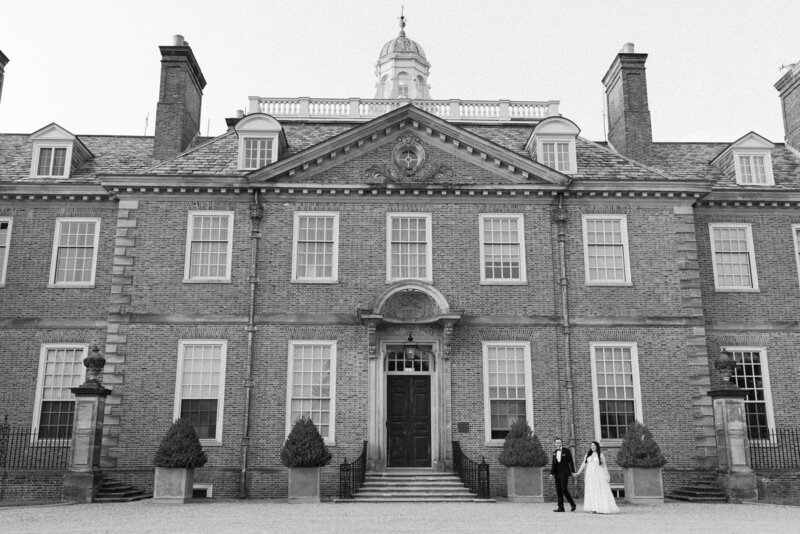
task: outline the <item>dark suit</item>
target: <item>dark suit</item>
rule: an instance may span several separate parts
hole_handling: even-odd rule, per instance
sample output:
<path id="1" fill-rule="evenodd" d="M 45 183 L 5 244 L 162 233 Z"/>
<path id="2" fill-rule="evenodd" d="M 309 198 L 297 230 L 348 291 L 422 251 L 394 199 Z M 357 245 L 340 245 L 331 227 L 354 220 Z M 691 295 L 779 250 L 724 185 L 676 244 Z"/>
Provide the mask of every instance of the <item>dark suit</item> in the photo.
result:
<path id="1" fill-rule="evenodd" d="M 575 504 L 568 487 L 569 482 L 569 478 L 575 471 L 575 467 L 571 453 L 568 448 L 561 448 L 561 461 L 557 461 L 557 450 L 553 452 L 552 459 L 551 475 L 554 477 L 558 501 L 558 509 L 563 510 L 565 497 L 574 509 Z"/>

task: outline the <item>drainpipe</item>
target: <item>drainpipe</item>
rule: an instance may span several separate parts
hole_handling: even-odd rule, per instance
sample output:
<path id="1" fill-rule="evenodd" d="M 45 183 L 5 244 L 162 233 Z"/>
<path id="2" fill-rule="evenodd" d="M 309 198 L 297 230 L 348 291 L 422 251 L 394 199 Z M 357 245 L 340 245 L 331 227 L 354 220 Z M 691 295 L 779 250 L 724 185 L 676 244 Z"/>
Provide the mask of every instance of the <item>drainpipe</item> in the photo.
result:
<path id="1" fill-rule="evenodd" d="M 560 278 L 559 282 L 561 295 L 562 313 L 562 324 L 565 370 L 565 384 L 567 395 L 567 409 L 569 420 L 567 440 L 568 446 L 574 452 L 576 447 L 575 434 L 575 418 L 574 389 L 571 366 L 570 345 L 570 329 L 568 299 L 568 283 L 565 252 L 567 212 L 563 205 L 563 194 L 559 194 L 559 203 L 555 213 L 555 220 L 557 227 L 557 232 L 560 272 Z"/>
<path id="2" fill-rule="evenodd" d="M 258 248 L 260 236 L 260 225 L 263 215 L 264 208 L 259 202 L 258 189 L 254 193 L 254 201 L 249 207 L 251 222 L 251 260 L 249 281 L 250 285 L 250 297 L 249 314 L 247 328 L 247 354 L 244 385 L 244 402 L 243 425 L 241 444 L 241 467 L 239 497 L 246 498 L 247 494 L 247 482 L 246 484 L 248 450 L 250 438 L 249 433 L 251 396 L 253 384 L 252 371 L 252 365 L 254 353 L 254 336 L 256 331 L 255 320 L 256 289 L 258 284 L 257 273 Z"/>

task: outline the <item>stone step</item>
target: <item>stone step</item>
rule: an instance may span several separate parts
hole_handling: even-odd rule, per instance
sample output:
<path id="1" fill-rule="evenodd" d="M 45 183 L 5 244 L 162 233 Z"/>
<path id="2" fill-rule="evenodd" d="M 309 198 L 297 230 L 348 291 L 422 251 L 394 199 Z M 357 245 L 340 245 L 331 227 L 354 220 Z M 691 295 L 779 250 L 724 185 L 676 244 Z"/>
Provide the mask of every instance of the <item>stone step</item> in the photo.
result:
<path id="1" fill-rule="evenodd" d="M 405 481 L 398 483 L 376 482 L 366 481 L 363 486 L 364 487 L 382 488 L 403 487 L 414 487 L 437 488 L 463 488 L 466 486 L 462 483 L 440 482 L 412 481 Z"/>
<path id="2" fill-rule="evenodd" d="M 437 498 L 433 497 L 423 498 L 361 498 L 357 497 L 351 500 L 336 499 L 335 502 L 345 503 L 345 502 L 368 503 L 441 503 L 464 502 L 476 502 L 480 503 L 491 502 L 495 502 L 495 499 L 477 499 L 473 496 L 466 498 Z"/>
<path id="3" fill-rule="evenodd" d="M 133 496 L 123 497 L 117 497 L 97 496 L 93 499 L 93 503 L 113 503 L 130 502 L 142 500 L 152 498 L 152 494 L 141 493 Z"/>
<path id="4" fill-rule="evenodd" d="M 435 472 L 429 469 L 393 469 L 383 472 L 370 472 L 365 474 L 365 482 L 353 496 L 352 502 L 396 502 L 413 503 L 436 502 L 477 502 L 476 496 L 465 486 L 455 473 Z M 339 502 L 349 502 L 352 500 L 340 500 Z"/>
<path id="5" fill-rule="evenodd" d="M 152 498 L 152 494 L 146 493 L 132 486 L 121 483 L 105 476 L 101 482 L 101 486 L 93 499 L 94 503 L 131 502 L 145 499 Z"/>

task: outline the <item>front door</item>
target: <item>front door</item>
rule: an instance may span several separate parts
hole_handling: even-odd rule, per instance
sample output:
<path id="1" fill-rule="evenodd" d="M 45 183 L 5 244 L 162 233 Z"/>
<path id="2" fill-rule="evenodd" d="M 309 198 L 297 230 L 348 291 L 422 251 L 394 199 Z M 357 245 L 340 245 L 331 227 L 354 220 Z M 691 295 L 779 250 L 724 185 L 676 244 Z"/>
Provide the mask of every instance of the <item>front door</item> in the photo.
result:
<path id="1" fill-rule="evenodd" d="M 387 404 L 388 467 L 431 467 L 431 444 L 430 375 L 403 376 L 387 375 Z"/>

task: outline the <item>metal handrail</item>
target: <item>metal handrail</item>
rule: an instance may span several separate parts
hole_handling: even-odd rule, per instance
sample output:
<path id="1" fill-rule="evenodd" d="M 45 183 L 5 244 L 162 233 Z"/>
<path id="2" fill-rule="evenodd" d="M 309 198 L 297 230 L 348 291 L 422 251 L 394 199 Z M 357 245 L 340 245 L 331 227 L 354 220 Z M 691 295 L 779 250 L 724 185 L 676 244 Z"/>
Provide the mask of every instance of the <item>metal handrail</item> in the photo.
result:
<path id="1" fill-rule="evenodd" d="M 453 453 L 453 461 L 454 469 L 462 481 L 469 489 L 471 493 L 476 493 L 478 499 L 490 499 L 489 482 L 489 466 L 483 457 L 480 463 L 476 462 L 468 457 L 462 450 L 458 441 L 452 441 Z"/>
<path id="2" fill-rule="evenodd" d="M 354 493 L 357 493 L 365 480 L 367 449 L 367 440 L 363 441 L 362 451 L 359 457 L 352 462 L 348 463 L 346 457 L 340 467 L 340 484 L 339 495 L 340 499 L 352 499 Z"/>

